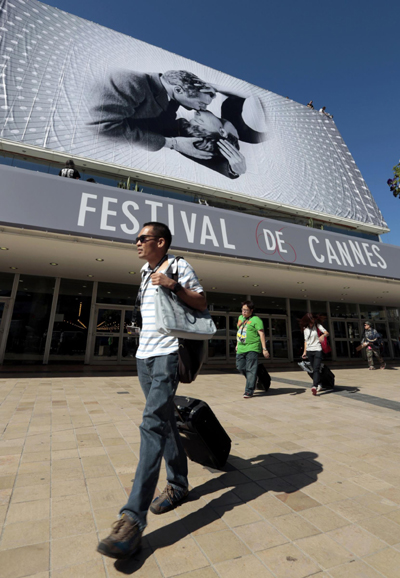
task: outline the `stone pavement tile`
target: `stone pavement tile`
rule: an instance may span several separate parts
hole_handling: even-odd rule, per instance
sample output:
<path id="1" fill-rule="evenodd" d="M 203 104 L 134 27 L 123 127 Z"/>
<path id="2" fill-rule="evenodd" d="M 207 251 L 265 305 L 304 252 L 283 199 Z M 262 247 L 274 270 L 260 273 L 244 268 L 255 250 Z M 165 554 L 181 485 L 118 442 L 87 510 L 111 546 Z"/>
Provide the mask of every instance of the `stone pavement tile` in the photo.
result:
<path id="1" fill-rule="evenodd" d="M 399 574 L 400 562 L 400 552 L 392 548 L 388 548 L 386 549 L 364 558 L 364 561 L 387 578 L 398 578 Z"/>
<path id="2" fill-rule="evenodd" d="M 119 508 L 114 506 L 95 510 L 93 514 L 98 531 L 105 529 L 110 529 L 112 525 L 117 519 L 120 508 L 123 504 L 121 504 Z"/>
<path id="3" fill-rule="evenodd" d="M 350 525 L 332 531 L 326 534 L 328 536 L 346 548 L 355 555 L 361 558 L 379 550 L 386 548 L 387 544 L 375 536 L 356 525 Z"/>
<path id="4" fill-rule="evenodd" d="M 200 535 L 227 529 L 227 525 L 216 512 L 213 508 L 207 506 L 205 507 L 202 506 L 198 509 L 191 512 L 183 512 L 181 507 L 176 510 L 177 514 L 182 520 L 183 525 L 192 536 L 198 536 Z"/>
<path id="5" fill-rule="evenodd" d="M 96 530 L 94 521 L 91 513 L 79 513 L 72 515 L 53 517 L 51 521 L 51 536 L 53 540 L 75 535 L 80 534 L 87 534 Z"/>
<path id="6" fill-rule="evenodd" d="M 295 544 L 289 543 L 262 551 L 257 553 L 258 558 L 263 562 L 276 578 L 304 578 L 316 574 L 321 569 L 319 565 L 300 550 Z"/>
<path id="7" fill-rule="evenodd" d="M 50 498 L 50 485 L 46 484 L 45 486 L 25 486 L 21 488 L 15 488 L 13 492 L 12 499 L 12 503 L 14 504 L 18 502 L 30 502 L 34 500 L 44 500 Z"/>
<path id="8" fill-rule="evenodd" d="M 90 492 L 96 492 L 110 490 L 117 490 L 121 489 L 121 483 L 118 477 L 116 475 L 112 476 L 96 479 L 91 479 L 93 478 L 87 480 L 87 486 Z M 132 486 L 132 476 L 127 475 L 129 482 L 130 486 Z"/>
<path id="9" fill-rule="evenodd" d="M 6 475 L 4 476 L 0 476 L 0 490 L 13 488 L 16 477 L 15 475 Z"/>
<path id="10" fill-rule="evenodd" d="M 159 568 L 154 555 L 149 548 L 142 547 L 142 548 L 135 556 L 125 560 L 117 561 L 103 556 L 103 560 L 106 567 L 108 578 L 120 578 L 124 575 L 134 575 L 135 578 L 164 578 L 164 577 Z M 191 576 L 191 572 L 183 574 L 180 574 L 180 578 L 183 576 Z"/>
<path id="11" fill-rule="evenodd" d="M 163 575 L 167 578 L 193 570 L 209 566 L 209 562 L 203 554 L 198 546 L 191 537 L 187 537 L 178 542 L 155 551 L 154 555 Z M 203 536 L 199 538 L 205 538 Z"/>
<path id="12" fill-rule="evenodd" d="M 235 532 L 252 552 L 263 550 L 286 543 L 288 540 L 269 523 L 264 521 L 261 521 L 241 526 L 236 528 Z"/>
<path id="13" fill-rule="evenodd" d="M 222 530 L 222 531 L 205 534 L 196 537 L 197 542 L 203 551 L 213 564 L 227 560 L 250 554 L 250 551 L 244 543 L 237 537 L 233 531 L 229 530 Z"/>
<path id="14" fill-rule="evenodd" d="M 322 505 L 319 502 L 311 498 L 307 495 L 301 491 L 295 491 L 297 492 L 289 493 L 277 494 L 276 498 L 280 500 L 288 506 L 293 510 L 298 512 L 307 509 Z"/>
<path id="15" fill-rule="evenodd" d="M 360 496 L 355 496 L 353 499 L 361 505 L 368 508 L 373 512 L 377 514 L 389 514 L 392 512 L 400 511 L 400 505 L 386 498 L 379 494 L 370 493 L 368 494 L 363 494 Z"/>
<path id="16" fill-rule="evenodd" d="M 39 462 L 49 462 L 50 460 L 51 452 L 49 451 L 40 451 L 32 453 L 27 452 L 23 451 L 25 452 L 22 455 L 21 461 L 21 465 L 28 463 Z"/>
<path id="17" fill-rule="evenodd" d="M 198 570 L 191 571 L 187 573 L 181 574 L 179 574 L 179 578 L 217 578 L 218 575 L 214 569 L 210 567 L 206 567 Z M 222 574 L 219 575 L 222 576 Z"/>
<path id="18" fill-rule="evenodd" d="M 52 571 L 52 578 L 106 578 L 106 574 L 104 565 L 102 560 L 100 556 L 98 556 L 98 559 L 88 561 L 81 564 L 76 565 L 67 567 L 63 569 L 59 570 Z"/>
<path id="19" fill-rule="evenodd" d="M 20 465 L 18 472 L 19 476 L 24 474 L 37 473 L 41 473 L 50 474 L 50 461 L 42 461 L 40 462 L 26 462 Z"/>
<path id="20" fill-rule="evenodd" d="M 384 481 L 369 474 L 352 478 L 349 480 L 367 490 L 372 492 L 376 492 L 394 489 L 392 485 Z"/>
<path id="21" fill-rule="evenodd" d="M 347 519 L 351 522 L 359 522 L 364 519 L 369 518 L 375 515 L 375 513 L 367 507 L 363 506 L 351 498 L 337 502 L 333 502 L 329 504 L 329 508 L 338 514 Z"/>
<path id="22" fill-rule="evenodd" d="M 262 466 L 252 466 L 252 467 L 245 469 L 242 470 L 245 475 L 246 476 L 252 480 L 257 481 L 276 477 L 275 475 L 264 467 Z"/>
<path id="23" fill-rule="evenodd" d="M 398 524 L 400 525 L 400 509 L 397 509 L 397 510 L 386 514 L 386 517 Z"/>
<path id="24" fill-rule="evenodd" d="M 383 516 L 379 516 L 360 521 L 358 524 L 360 526 L 369 532 L 391 545 L 395 544 L 400 542 L 400 525 L 396 523 L 391 519 L 384 515 Z"/>
<path id="25" fill-rule="evenodd" d="M 302 517 L 294 513 L 293 513 L 273 518 L 271 522 L 280 532 L 290 540 L 295 540 L 313 535 L 319 534 L 321 531 Z"/>
<path id="26" fill-rule="evenodd" d="M 390 489 L 382 490 L 378 491 L 379 495 L 388 499 L 400 505 L 400 488 L 396 488 L 392 487 Z"/>
<path id="27" fill-rule="evenodd" d="M 320 531 L 325 532 L 350 524 L 348 520 L 337 514 L 325 506 L 321 506 L 314 508 L 305 510 L 301 512 L 301 516 L 319 529 Z"/>
<path id="28" fill-rule="evenodd" d="M 0 506 L 7 506 L 11 500 L 12 488 L 7 488 L 9 489 L 4 489 L 0 490 Z"/>
<path id="29" fill-rule="evenodd" d="M 267 519 L 271 519 L 277 516 L 287 514 L 292 512 L 292 510 L 275 497 L 265 494 L 250 502 L 252 508 L 256 510 L 263 518 Z"/>
<path id="30" fill-rule="evenodd" d="M 96 551 L 98 540 L 96 532 L 78 535 L 51 541 L 51 567 L 52 571 L 58 569 L 68 566 L 72 566 L 84 562 L 97 559 L 99 555 Z"/>
<path id="31" fill-rule="evenodd" d="M 0 457 L 0 476 L 10 475 L 16 473 L 19 467 L 20 455 L 8 455 Z"/>
<path id="32" fill-rule="evenodd" d="M 100 447 L 96 447 L 90 448 L 92 447 L 86 448 L 79 448 L 79 454 L 82 458 L 85 457 L 95 456 L 102 455 L 106 455 L 106 451 L 102 446 Z"/>
<path id="33" fill-rule="evenodd" d="M 317 481 L 310 485 L 303 487 L 301 491 L 321 504 L 328 504 L 331 502 L 338 501 L 344 497 L 339 493 L 339 492 L 328 486 Z"/>
<path id="34" fill-rule="evenodd" d="M 87 479 L 94 478 L 107 477 L 115 475 L 116 472 L 110 463 L 106 465 L 102 465 L 90 466 L 85 467 L 84 474 Z"/>
<path id="35" fill-rule="evenodd" d="M 52 451 L 52 460 L 55 461 L 73 458 L 78 457 L 79 459 L 79 453 L 77 448 L 74 449 L 54 451 Z"/>
<path id="36" fill-rule="evenodd" d="M 245 577 L 258 578 L 273 578 L 273 574 L 268 570 L 262 562 L 253 556 L 244 556 L 238 559 L 230 560 L 217 564 L 216 563 L 216 568 L 221 578 L 241 578 Z"/>
<path id="37" fill-rule="evenodd" d="M 222 508 L 216 507 L 215 510 L 222 520 L 231 528 L 237 527 L 243 525 L 252 523 L 260 520 L 263 518 L 253 509 L 245 504 L 239 504 L 228 510 L 226 508 Z"/>
<path id="38" fill-rule="evenodd" d="M 51 516 L 54 517 L 66 516 L 70 516 L 74 514 L 85 513 L 89 513 L 91 510 L 89 498 L 87 494 L 79 494 L 74 496 L 62 496 L 56 497 L 52 499 L 52 503 Z"/>
<path id="39" fill-rule="evenodd" d="M 17 503 L 12 503 L 9 508 L 7 518 L 7 524 L 23 522 L 32 522 L 38 520 L 48 519 L 50 514 L 50 500 L 46 499 L 33 501 Z"/>
<path id="40" fill-rule="evenodd" d="M 40 573 L 45 572 L 49 570 L 49 542 L 45 543 L 28 546 L 2 551 L 0 551 L 0 565 L 2 578 L 21 578 L 27 576 L 31 576 Z"/>
<path id="41" fill-rule="evenodd" d="M 180 540 L 184 539 L 189 535 L 186 528 L 181 520 L 175 516 L 171 516 L 163 521 L 164 516 L 160 516 L 156 519 L 150 519 L 150 523 L 148 527 L 148 532 L 146 532 L 146 540 L 153 550 L 161 549 L 179 543 Z"/>
<path id="42" fill-rule="evenodd" d="M 328 479 L 324 483 L 329 487 L 330 487 L 339 493 L 343 500 L 344 497 L 350 498 L 361 495 L 364 491 L 360 490 L 360 486 L 348 480 L 336 481 L 332 481 Z M 365 491 L 364 493 L 369 493 Z"/>
<path id="43" fill-rule="evenodd" d="M 116 489 L 110 489 L 98 491 L 89 491 L 90 498 L 92 505 L 93 510 L 96 510 L 102 508 L 115 506 L 116 509 L 122 506 L 126 502 L 127 498 L 125 491 L 120 487 Z"/>
<path id="44" fill-rule="evenodd" d="M 62 496 L 65 496 L 81 494 L 86 494 L 87 492 L 85 480 L 81 478 L 67 480 L 59 479 L 53 480 L 51 488 L 52 497 L 54 498 Z"/>
<path id="45" fill-rule="evenodd" d="M 354 560 L 349 563 L 333 568 L 329 570 L 329 576 L 332 578 L 382 578 L 382 574 L 378 573 L 370 566 L 359 560 Z"/>
<path id="46" fill-rule="evenodd" d="M 307 554 L 320 565 L 323 569 L 327 570 L 335 566 L 348 562 L 354 558 L 354 556 L 326 534 L 320 534 L 318 535 L 305 538 L 296 541 L 296 544 Z"/>
<path id="47" fill-rule="evenodd" d="M 28 522 L 11 523 L 5 526 L 0 545 L 0 550 L 11 549 L 34 544 L 48 542 L 50 539 L 49 519 Z"/>

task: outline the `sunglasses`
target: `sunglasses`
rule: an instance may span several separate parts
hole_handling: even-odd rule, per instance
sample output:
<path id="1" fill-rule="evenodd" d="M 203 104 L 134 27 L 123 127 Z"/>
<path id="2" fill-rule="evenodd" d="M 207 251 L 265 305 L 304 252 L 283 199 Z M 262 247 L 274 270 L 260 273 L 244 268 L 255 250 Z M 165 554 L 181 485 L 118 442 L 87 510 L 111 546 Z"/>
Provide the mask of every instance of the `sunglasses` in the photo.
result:
<path id="1" fill-rule="evenodd" d="M 143 244 L 144 243 L 145 243 L 151 239 L 156 239 L 160 238 L 160 236 L 148 235 L 141 235 L 137 237 L 134 242 L 136 244 L 139 242 Z"/>

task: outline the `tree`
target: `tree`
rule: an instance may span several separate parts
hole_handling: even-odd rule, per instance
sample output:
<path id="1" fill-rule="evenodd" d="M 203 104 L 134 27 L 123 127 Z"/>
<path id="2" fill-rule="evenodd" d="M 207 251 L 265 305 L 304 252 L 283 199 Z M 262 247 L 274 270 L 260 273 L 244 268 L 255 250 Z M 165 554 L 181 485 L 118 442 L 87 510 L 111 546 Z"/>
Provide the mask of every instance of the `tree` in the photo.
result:
<path id="1" fill-rule="evenodd" d="M 394 197 L 400 197 L 400 160 L 397 165 L 393 167 L 394 178 L 388 179 L 387 184 L 389 185 L 390 189 L 392 192 Z"/>

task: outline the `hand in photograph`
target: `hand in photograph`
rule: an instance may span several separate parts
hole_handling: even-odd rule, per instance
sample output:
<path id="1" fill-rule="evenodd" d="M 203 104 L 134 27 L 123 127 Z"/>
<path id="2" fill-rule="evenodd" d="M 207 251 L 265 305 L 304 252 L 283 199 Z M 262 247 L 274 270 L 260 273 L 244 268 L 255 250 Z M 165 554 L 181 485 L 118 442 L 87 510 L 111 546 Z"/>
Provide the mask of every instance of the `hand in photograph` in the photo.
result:
<path id="1" fill-rule="evenodd" d="M 243 175 L 246 171 L 246 162 L 245 158 L 242 153 L 238 150 L 227 140 L 220 139 L 217 144 L 221 153 L 227 160 L 229 164 L 231 171 L 238 175 Z"/>

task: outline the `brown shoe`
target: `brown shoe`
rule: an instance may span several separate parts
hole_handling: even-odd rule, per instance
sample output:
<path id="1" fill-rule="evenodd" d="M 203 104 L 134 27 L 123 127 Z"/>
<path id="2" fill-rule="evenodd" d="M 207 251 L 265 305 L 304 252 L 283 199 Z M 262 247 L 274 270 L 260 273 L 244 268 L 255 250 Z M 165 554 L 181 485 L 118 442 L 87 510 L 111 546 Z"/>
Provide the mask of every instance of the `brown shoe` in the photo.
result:
<path id="1" fill-rule="evenodd" d="M 164 490 L 157 498 L 153 500 L 150 507 L 150 511 L 155 514 L 162 514 L 172 510 L 183 502 L 186 498 L 189 492 L 188 488 L 183 489 L 179 489 L 175 488 L 168 484 L 167 485 Z"/>
<path id="2" fill-rule="evenodd" d="M 130 557 L 136 553 L 140 548 L 141 544 L 141 537 L 142 533 L 139 529 L 138 525 L 128 514 L 122 514 L 121 518 L 113 524 L 111 534 L 100 542 L 97 548 L 97 551 L 102 554 L 111 558 L 122 559 Z"/>

